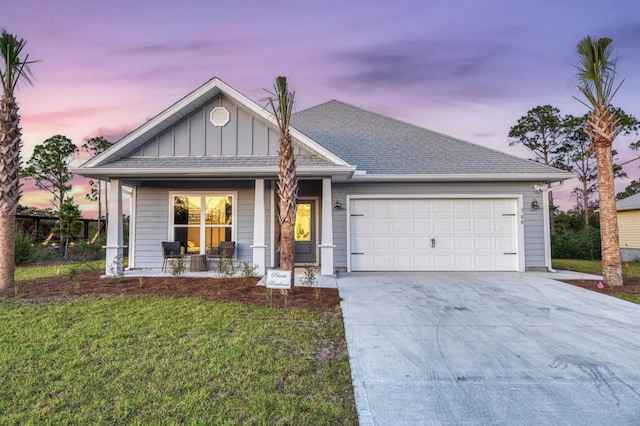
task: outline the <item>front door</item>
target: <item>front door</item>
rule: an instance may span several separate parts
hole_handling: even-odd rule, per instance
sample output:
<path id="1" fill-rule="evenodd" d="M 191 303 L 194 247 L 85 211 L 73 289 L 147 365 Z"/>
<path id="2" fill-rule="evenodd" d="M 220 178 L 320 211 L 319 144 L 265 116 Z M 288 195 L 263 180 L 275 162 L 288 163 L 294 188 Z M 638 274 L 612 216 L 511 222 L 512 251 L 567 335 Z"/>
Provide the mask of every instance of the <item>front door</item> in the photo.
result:
<path id="1" fill-rule="evenodd" d="M 295 263 L 300 264 L 316 264 L 316 240 L 315 217 L 315 201 L 311 200 L 298 200 L 297 207 L 295 227 Z"/>

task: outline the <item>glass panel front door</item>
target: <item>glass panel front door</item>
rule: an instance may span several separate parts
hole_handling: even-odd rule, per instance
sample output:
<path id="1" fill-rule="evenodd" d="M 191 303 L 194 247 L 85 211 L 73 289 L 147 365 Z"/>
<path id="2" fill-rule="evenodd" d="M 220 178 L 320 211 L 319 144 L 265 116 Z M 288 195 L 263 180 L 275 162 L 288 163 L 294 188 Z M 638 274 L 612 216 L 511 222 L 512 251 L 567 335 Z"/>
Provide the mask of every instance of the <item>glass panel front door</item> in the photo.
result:
<path id="1" fill-rule="evenodd" d="M 316 258 L 315 201 L 300 200 L 297 204 L 295 231 L 295 263 L 302 264 L 316 264 Z"/>

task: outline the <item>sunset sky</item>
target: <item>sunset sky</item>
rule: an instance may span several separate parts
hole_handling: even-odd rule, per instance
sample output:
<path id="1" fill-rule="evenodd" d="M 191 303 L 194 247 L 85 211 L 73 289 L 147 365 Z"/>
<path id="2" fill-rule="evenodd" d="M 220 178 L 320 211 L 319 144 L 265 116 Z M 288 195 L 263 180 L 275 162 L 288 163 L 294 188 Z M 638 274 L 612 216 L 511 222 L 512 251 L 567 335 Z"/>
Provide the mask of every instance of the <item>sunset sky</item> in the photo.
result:
<path id="1" fill-rule="evenodd" d="M 619 55 L 618 76 L 625 81 L 614 103 L 640 118 L 640 4 L 637 0 L 529 1 L 511 0 L 397 1 L 215 1 L 112 0 L 107 2 L 22 0 L 3 4 L 0 26 L 26 41 L 29 57 L 43 61 L 32 66 L 36 86 L 21 86 L 16 94 L 22 116 L 24 162 L 30 158 L 34 146 L 59 133 L 71 138 L 78 146 L 90 137 L 101 135 L 115 141 L 216 75 L 261 105 L 276 76 L 287 75 L 296 93 L 298 111 L 333 98 L 489 147 L 527 158 L 531 156 L 522 147 L 509 147 L 508 130 L 519 118 L 536 105 L 550 104 L 577 116 L 587 111 L 576 99 L 576 43 L 587 35 L 613 38 Z M 22 205 L 49 207 L 49 194 L 33 191 L 33 185 L 25 182 Z M 86 217 L 94 215 L 95 205 L 84 200 L 85 179 L 75 178 L 74 193 Z M 615 142 L 623 162 L 640 154 L 629 150 L 628 144 L 637 138 L 620 138 Z M 623 190 L 629 180 L 640 177 L 640 160 L 624 167 L 630 178 L 619 182 L 616 189 Z M 577 182 L 569 181 L 560 195 L 562 209 L 572 207 L 568 194 Z M 86 155 L 75 160 L 74 166 L 86 160 Z"/>

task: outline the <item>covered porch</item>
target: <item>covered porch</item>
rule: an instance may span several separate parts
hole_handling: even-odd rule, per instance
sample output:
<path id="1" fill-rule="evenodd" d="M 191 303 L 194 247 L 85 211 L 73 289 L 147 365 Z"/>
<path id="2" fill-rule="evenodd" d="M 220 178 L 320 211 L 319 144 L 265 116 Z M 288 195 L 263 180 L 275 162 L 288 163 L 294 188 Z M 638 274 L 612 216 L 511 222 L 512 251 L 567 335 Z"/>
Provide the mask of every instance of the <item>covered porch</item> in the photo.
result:
<path id="1" fill-rule="evenodd" d="M 186 274 L 216 277 L 218 273 L 215 267 L 203 272 L 189 272 L 190 255 L 207 255 L 207 249 L 224 241 L 235 241 L 236 247 L 233 259 L 235 265 L 247 264 L 254 267 L 257 275 L 264 275 L 268 268 L 276 268 L 280 265 L 277 250 L 278 221 L 277 216 L 277 199 L 274 177 L 267 177 L 199 180 L 187 178 L 177 180 L 137 180 L 110 178 L 108 212 L 110 220 L 107 232 L 105 276 L 113 277 L 123 274 L 127 276 L 163 276 L 169 273 L 162 271 L 164 260 L 160 244 L 164 241 L 179 241 L 184 247 Z M 317 266 L 320 276 L 334 276 L 333 210 L 332 177 L 305 177 L 300 181 L 299 202 L 306 204 L 298 210 L 304 212 L 297 247 L 303 255 L 297 264 Z M 124 239 L 123 230 L 123 184 L 132 187 L 129 237 L 128 270 L 123 270 Z M 181 218 L 176 205 L 185 200 L 190 204 Z M 224 205 L 216 210 L 215 203 Z"/>

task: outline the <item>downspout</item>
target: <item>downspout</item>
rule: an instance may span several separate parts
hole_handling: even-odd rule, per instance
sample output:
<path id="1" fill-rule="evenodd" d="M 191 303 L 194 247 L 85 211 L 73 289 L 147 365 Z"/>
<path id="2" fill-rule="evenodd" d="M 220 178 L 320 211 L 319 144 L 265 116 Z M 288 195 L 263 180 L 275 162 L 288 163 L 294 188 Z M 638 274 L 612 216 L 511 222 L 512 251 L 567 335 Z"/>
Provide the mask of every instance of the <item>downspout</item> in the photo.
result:
<path id="1" fill-rule="evenodd" d="M 561 181 L 558 186 L 552 187 L 548 184 L 544 184 L 542 204 L 543 202 L 543 223 L 546 225 L 543 227 L 544 231 L 545 256 L 545 260 L 547 271 L 555 274 L 556 270 L 552 268 L 551 253 L 550 230 L 550 212 L 549 199 L 548 192 L 558 190 L 564 186 L 564 181 Z"/>

